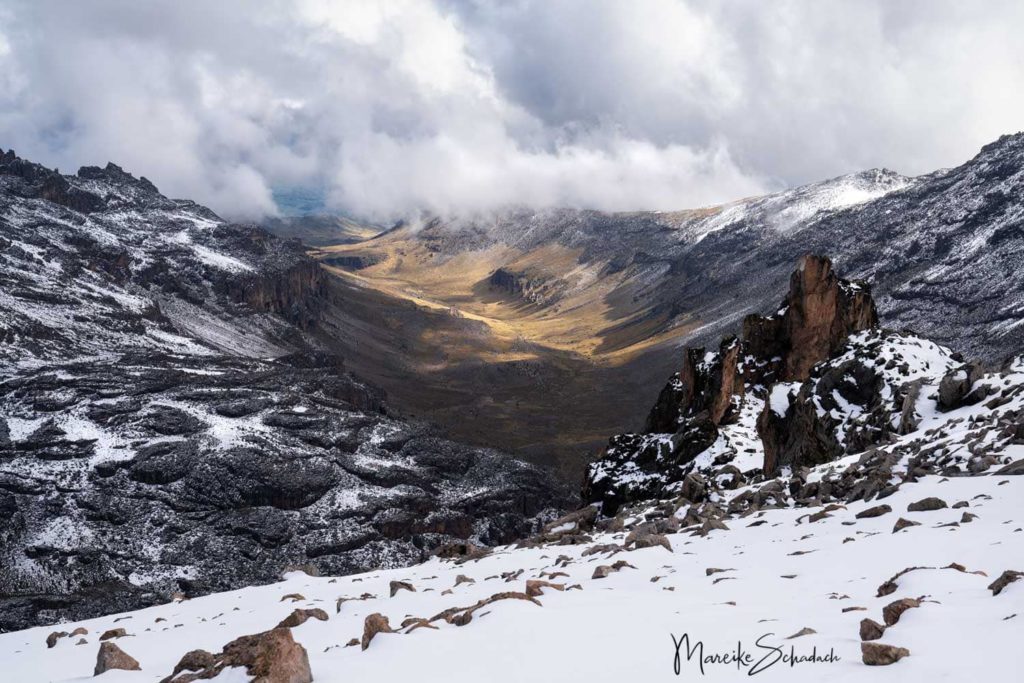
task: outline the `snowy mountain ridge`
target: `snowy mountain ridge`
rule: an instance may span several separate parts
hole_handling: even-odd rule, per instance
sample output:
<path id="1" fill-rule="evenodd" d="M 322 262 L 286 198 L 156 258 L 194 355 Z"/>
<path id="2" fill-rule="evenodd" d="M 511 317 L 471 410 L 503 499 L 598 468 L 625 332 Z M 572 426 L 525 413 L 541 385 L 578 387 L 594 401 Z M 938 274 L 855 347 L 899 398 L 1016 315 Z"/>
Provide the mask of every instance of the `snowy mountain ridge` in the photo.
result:
<path id="1" fill-rule="evenodd" d="M 437 547 L 451 542 L 498 543 L 519 537 L 572 500 L 567 491 L 540 471 L 499 453 L 447 441 L 428 425 L 403 419 L 388 408 L 383 392 L 352 376 L 316 337 L 321 311 L 328 306 L 321 269 L 298 242 L 280 240 L 253 226 L 229 224 L 193 202 L 165 198 L 146 179 L 136 179 L 112 164 L 66 176 L 6 153 L 0 155 L 0 540 L 0 631 L 165 602 L 174 594 L 196 595 L 276 580 L 287 566 L 313 565 L 338 573 L 419 561 Z"/>

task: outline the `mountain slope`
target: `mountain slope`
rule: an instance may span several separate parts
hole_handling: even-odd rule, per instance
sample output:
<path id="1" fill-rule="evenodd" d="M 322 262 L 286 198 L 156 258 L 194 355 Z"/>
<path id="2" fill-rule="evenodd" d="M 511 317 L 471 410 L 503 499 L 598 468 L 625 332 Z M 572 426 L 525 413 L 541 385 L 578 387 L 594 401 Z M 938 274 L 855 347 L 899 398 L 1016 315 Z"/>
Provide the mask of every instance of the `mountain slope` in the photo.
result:
<path id="1" fill-rule="evenodd" d="M 350 375 L 339 357 L 323 351 L 316 337 L 321 317 L 329 306 L 323 273 L 296 242 L 283 242 L 255 227 L 229 224 L 191 202 L 166 199 L 151 184 L 110 165 L 64 176 L 6 153 L 0 156 L 0 338 L 0 589 L 0 630 L 164 602 L 174 593 L 194 595 L 275 580 L 288 565 L 308 565 L 337 573 L 418 562 L 434 548 L 451 542 L 484 544 L 507 541 L 536 526 L 535 517 L 572 499 L 544 473 L 497 452 L 446 441 L 427 425 L 404 420 L 387 409 L 383 392 Z"/>
<path id="2" fill-rule="evenodd" d="M 520 210 L 407 223 L 366 242 L 322 248 L 315 254 L 336 278 L 328 287 L 365 302 L 368 314 L 348 323 L 366 335 L 339 334 L 327 343 L 358 359 L 360 372 L 385 387 L 395 404 L 431 418 L 462 438 L 478 439 L 479 421 L 462 419 L 467 412 L 488 424 L 518 453 L 540 460 L 553 457 L 568 471 L 576 471 L 610 431 L 639 429 L 662 378 L 678 370 L 680 346 L 714 344 L 722 334 L 737 331 L 745 315 L 773 311 L 793 263 L 807 252 L 827 253 L 848 276 L 872 283 L 879 311 L 890 326 L 907 328 L 973 358 L 994 362 L 1024 350 L 1024 312 L 1019 303 L 1024 235 L 1018 230 L 1024 181 L 1024 134 L 997 140 L 960 167 L 910 179 L 885 170 L 868 171 L 722 206 L 681 212 L 612 214 L 579 210 Z M 521 364 L 556 386 L 573 386 L 565 395 L 540 398 L 517 385 Z M 377 309 L 406 312 L 415 320 L 459 317 L 458 328 L 438 339 L 400 316 L 378 316 Z M 423 359 L 408 360 L 401 378 L 394 377 L 376 339 L 383 337 L 396 348 L 423 352 Z M 543 410 L 554 422 L 534 419 Z M 498 352 L 515 356 L 503 362 Z"/>
<path id="3" fill-rule="evenodd" d="M 779 493 L 788 490 L 779 479 L 716 490 L 703 503 L 684 499 L 639 502 L 603 519 L 590 507 L 548 524 L 543 535 L 484 554 L 436 558 L 417 566 L 336 578 L 291 574 L 279 583 L 166 604 L 127 614 L 60 625 L 52 649 L 45 644 L 53 626 L 0 635 L 0 656 L 16 679 L 77 680 L 90 674 L 97 661 L 98 635 L 122 627 L 128 636 L 111 641 L 138 662 L 141 671 L 117 671 L 118 680 L 139 681 L 177 674 L 213 672 L 227 666 L 214 680 L 244 680 L 244 651 L 232 659 L 218 656 L 237 637 L 265 633 L 297 612 L 274 636 L 303 648 L 278 660 L 318 681 L 436 679 L 459 681 L 585 678 L 596 681 L 675 680 L 677 642 L 689 636 L 678 657 L 680 676 L 729 681 L 761 664 L 758 679 L 784 681 L 858 681 L 884 673 L 866 667 L 880 645 L 907 650 L 887 673 L 913 682 L 937 679 L 1008 680 L 1024 662 L 1016 645 L 1024 597 L 1024 546 L 1020 543 L 1022 478 L 1010 471 L 951 477 L 923 470 L 915 448 L 937 429 L 946 429 L 961 448 L 973 441 L 968 427 L 992 410 L 978 404 L 926 415 L 918 428 L 884 449 L 894 455 L 890 475 L 901 483 L 883 499 L 839 501 L 827 496 L 802 501 Z M 873 468 L 861 452 L 807 469 L 807 482 L 871 481 Z M 743 663 L 706 661 L 702 676 L 699 657 L 735 653 L 737 644 L 752 657 Z M 1020 389 L 1024 368 L 1019 361 L 1005 378 Z M 1021 458 L 1021 445 L 997 453 L 1002 458 Z M 1019 412 L 1022 398 L 1019 392 L 1004 408 Z M 388 618 L 384 632 L 366 626 L 381 623 L 376 615 Z M 764 501 L 757 509 L 746 504 L 755 496 Z M 783 655 L 806 658 L 792 666 Z M 826 661 L 808 662 L 813 650 Z M 983 380 L 1004 387 L 1004 377 Z M 704 644 L 692 658 L 686 650 Z"/>

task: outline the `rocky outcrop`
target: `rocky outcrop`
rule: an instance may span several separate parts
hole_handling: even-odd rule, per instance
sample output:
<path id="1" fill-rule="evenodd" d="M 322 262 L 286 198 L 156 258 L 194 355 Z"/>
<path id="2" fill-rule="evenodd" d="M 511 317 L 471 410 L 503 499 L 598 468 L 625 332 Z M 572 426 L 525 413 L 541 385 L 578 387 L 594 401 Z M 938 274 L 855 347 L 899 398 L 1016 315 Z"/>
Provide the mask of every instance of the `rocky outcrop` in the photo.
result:
<path id="1" fill-rule="evenodd" d="M 545 277 L 530 273 L 517 271 L 507 268 L 498 268 L 489 277 L 487 281 L 489 286 L 515 296 L 527 302 L 540 305 L 549 305 L 559 300 L 560 292 L 559 283 L 550 281 Z"/>
<path id="2" fill-rule="evenodd" d="M 190 651 L 183 656 L 170 675 L 163 679 L 160 683 L 192 683 L 197 680 L 215 678 L 226 669 L 233 667 L 245 668 L 245 673 L 256 683 L 312 683 L 313 679 L 307 652 L 302 645 L 294 641 L 290 629 L 280 627 L 262 633 L 240 637 L 227 644 L 219 654 L 213 654 L 200 650 Z"/>
<path id="3" fill-rule="evenodd" d="M 801 381 L 807 379 L 813 366 L 831 356 L 842 347 L 852 333 L 876 327 L 878 321 L 877 310 L 866 283 L 841 280 L 835 273 L 831 261 L 825 257 L 810 255 L 803 259 L 799 269 L 791 275 L 789 292 L 779 312 L 772 317 L 748 316 L 743 322 L 743 337 L 747 346 L 747 354 L 756 361 L 748 370 L 747 380 L 754 383 L 773 381 Z"/>
<path id="4" fill-rule="evenodd" d="M 822 402 L 836 404 L 835 390 L 857 404 L 872 403 L 877 397 L 879 384 L 872 371 L 854 360 L 830 369 L 812 386 L 795 384 L 809 379 L 813 367 L 844 349 L 851 334 L 874 327 L 878 318 L 868 285 L 839 279 L 828 258 L 808 255 L 791 277 L 790 289 L 778 312 L 770 316 L 750 315 L 744 320 L 742 338 L 725 337 L 714 353 L 698 347 L 684 350 L 682 369 L 669 380 L 648 417 L 643 433 L 613 436 L 603 457 L 589 468 L 583 491 L 584 501 L 601 502 L 607 514 L 627 501 L 680 494 L 680 484 L 692 469 L 695 458 L 717 442 L 722 427 L 738 421 L 745 405 L 765 404 L 756 426 L 766 454 L 758 466 L 768 475 L 783 466 L 804 466 L 827 462 L 844 452 L 844 442 L 836 435 L 837 421 L 821 411 Z M 744 473 L 738 469 L 729 480 L 735 483 Z M 853 385 L 863 396 L 848 396 Z"/>
<path id="5" fill-rule="evenodd" d="M 807 387 L 798 387 L 794 395 L 790 393 L 794 388 L 792 384 L 782 383 L 772 387 L 767 403 L 757 420 L 757 430 L 764 448 L 763 472 L 767 474 L 777 473 L 781 467 L 807 467 L 831 461 L 841 455 L 843 450 L 835 434 L 835 425 L 828 415 L 819 413 L 813 391 Z"/>
<path id="6" fill-rule="evenodd" d="M 326 291 L 326 275 L 316 262 L 304 260 L 277 272 L 264 272 L 232 284 L 227 291 L 236 300 L 244 302 L 259 311 L 277 314 L 304 330 L 309 330 L 316 327 Z"/>
<path id="7" fill-rule="evenodd" d="M 94 676 L 98 676 L 110 670 L 123 670 L 136 671 L 141 670 L 140 663 L 115 644 L 109 642 L 105 642 L 100 645 L 97 657 L 97 661 L 94 670 Z"/>

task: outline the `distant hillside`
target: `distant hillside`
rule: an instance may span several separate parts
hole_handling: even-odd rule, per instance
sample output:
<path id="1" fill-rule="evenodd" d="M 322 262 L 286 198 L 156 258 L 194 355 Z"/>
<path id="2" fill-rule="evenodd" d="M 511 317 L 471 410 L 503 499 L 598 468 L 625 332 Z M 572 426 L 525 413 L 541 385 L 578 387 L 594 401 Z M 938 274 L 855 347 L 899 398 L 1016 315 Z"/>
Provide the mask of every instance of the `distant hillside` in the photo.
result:
<path id="1" fill-rule="evenodd" d="M 383 231 L 379 226 L 359 222 L 340 216 L 324 214 L 312 214 L 314 215 L 291 216 L 265 219 L 261 224 L 264 229 L 284 239 L 297 238 L 307 245 L 318 246 L 358 243 L 370 239 Z"/>

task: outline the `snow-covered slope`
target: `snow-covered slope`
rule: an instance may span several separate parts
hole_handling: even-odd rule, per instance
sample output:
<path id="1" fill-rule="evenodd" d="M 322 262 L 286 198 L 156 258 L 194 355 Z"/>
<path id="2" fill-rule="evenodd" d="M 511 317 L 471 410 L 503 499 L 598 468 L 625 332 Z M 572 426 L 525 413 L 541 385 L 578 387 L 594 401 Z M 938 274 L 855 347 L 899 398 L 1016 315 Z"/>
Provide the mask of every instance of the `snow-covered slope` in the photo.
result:
<path id="1" fill-rule="evenodd" d="M 59 638 L 50 650 L 45 642 L 53 627 L 0 635 L 0 656 L 12 681 L 86 681 L 95 666 L 101 633 L 123 627 L 128 635 L 111 640 L 140 663 L 141 671 L 108 671 L 100 680 L 151 681 L 170 675 L 184 654 L 198 648 L 215 653 L 235 638 L 272 629 L 296 609 L 322 609 L 327 621 L 314 617 L 290 630 L 295 641 L 304 646 L 314 681 L 403 680 L 489 681 L 556 680 L 620 681 L 731 680 L 761 666 L 760 681 L 859 681 L 894 675 L 904 681 L 965 680 L 1010 680 L 1024 663 L 1018 644 L 1024 610 L 1024 580 L 1009 584 L 996 595 L 989 587 L 1007 570 L 1024 570 L 1022 478 L 994 475 L 948 479 L 928 474 L 883 501 L 892 510 L 871 518 L 861 515 L 883 500 L 807 508 L 785 506 L 721 520 L 725 525 L 706 531 L 688 518 L 699 506 L 673 505 L 627 511 L 620 515 L 621 531 L 579 530 L 576 522 L 562 523 L 561 540 L 529 547 L 504 547 L 481 559 L 461 561 L 435 559 L 413 567 L 335 578 L 292 573 L 284 582 L 158 606 L 135 612 L 60 625 L 60 632 L 86 628 L 85 634 Z M 886 606 L 906 598 L 921 600 L 873 642 L 906 648 L 910 653 L 887 671 L 869 670 L 862 661 L 860 625 L 863 618 L 885 625 Z M 702 643 L 705 658 L 735 651 L 738 643 L 751 657 L 742 664 L 700 664 L 680 648 L 680 677 L 674 673 L 675 643 L 687 635 L 690 648 Z M 359 645 L 367 616 L 383 614 L 398 632 L 377 634 L 363 651 Z M 638 548 L 634 540 L 645 516 L 668 534 Z M 517 593 L 478 608 L 468 620 L 450 612 L 506 592 Z M 949 505 L 934 511 L 908 512 L 909 505 L 933 496 Z M 812 477 L 823 477 L 857 461 L 855 457 L 814 470 Z M 523 599 L 532 578 L 554 583 L 529 600 Z M 249 680 L 237 666 L 212 679 L 223 682 Z M 825 662 L 790 664 L 782 656 L 806 657 L 814 652 Z M 748 490 L 743 486 L 719 501 L 722 506 Z M 917 524 L 894 533 L 898 518 Z M 391 593 L 394 580 L 415 588 Z M 954 417 L 970 420 L 970 408 Z"/>
<path id="2" fill-rule="evenodd" d="M 650 425 L 676 424 L 680 431 L 644 435 L 667 443 L 651 459 L 611 453 L 591 471 L 591 486 L 612 477 L 621 493 L 553 520 L 513 545 L 484 549 L 470 543 L 448 545 L 423 563 L 344 576 L 289 574 L 278 583 L 161 604 L 136 611 L 0 635 L 0 657 L 15 680 L 79 681 L 114 664 L 125 668 L 103 672 L 104 680 L 224 681 L 477 680 L 728 680 L 755 672 L 761 680 L 854 681 L 897 675 L 901 680 L 1009 680 L 1024 663 L 1018 644 L 1024 600 L 1024 478 L 1024 358 L 986 370 L 919 336 L 873 328 L 874 310 L 866 285 L 838 280 L 826 259 L 808 258 L 793 276 L 785 307 L 774 316 L 749 319 L 744 340 L 725 339 L 718 352 L 693 351 L 694 365 L 672 381 L 661 397 L 676 413 L 656 407 Z M 437 464 L 436 454 L 401 458 L 418 439 L 405 437 L 397 459 L 373 450 L 396 438 L 393 423 L 375 422 L 344 468 L 403 470 Z M 327 406 L 311 396 L 282 409 L 265 402 L 252 407 L 261 420 L 213 426 L 203 439 L 231 439 L 240 431 L 299 425 L 310 409 L 323 416 Z M 338 504 L 322 500 L 300 514 L 295 533 L 308 545 L 336 523 L 301 525 Z M 206 421 L 210 413 L 195 394 L 171 406 Z M 75 523 L 71 521 L 44 532 L 56 551 Z M 230 476 L 227 491 L 204 490 L 204 496 L 232 496 L 249 478 Z M 131 480 L 148 478 L 145 458 L 124 463 Z M 304 494 L 313 480 L 300 477 L 288 502 Z M 30 426 L 15 421 L 12 437 L 22 441 Z M 111 430 L 115 436 L 133 429 L 131 420 Z M 326 437 L 315 429 L 302 431 L 303 439 Z M 641 479 L 652 471 L 662 478 L 651 485 Z M 205 551 L 216 555 L 218 546 L 200 539 Z M 205 366 L 230 377 L 229 367 Z"/>

